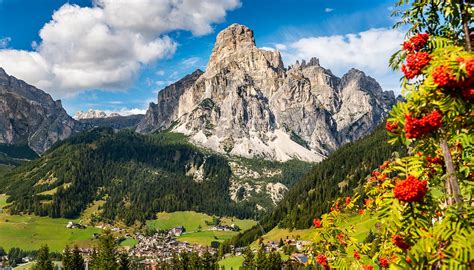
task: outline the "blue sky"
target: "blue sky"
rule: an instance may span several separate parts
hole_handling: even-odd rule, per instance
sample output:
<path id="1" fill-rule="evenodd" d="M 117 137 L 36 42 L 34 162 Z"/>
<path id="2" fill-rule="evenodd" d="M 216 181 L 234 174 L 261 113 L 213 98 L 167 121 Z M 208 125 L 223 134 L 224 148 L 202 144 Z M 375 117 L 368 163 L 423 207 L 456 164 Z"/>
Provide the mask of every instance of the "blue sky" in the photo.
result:
<path id="1" fill-rule="evenodd" d="M 280 50 L 287 65 L 299 58 L 319 57 L 321 65 L 332 70 L 336 75 L 341 76 L 352 66 L 359 68 L 377 79 L 385 89 L 397 91 L 399 74 L 389 71 L 387 65 L 388 57 L 397 47 L 403 37 L 401 30 L 391 30 L 394 20 L 390 15 L 394 0 L 347 1 L 311 0 L 181 0 L 184 4 L 178 8 L 172 5 L 173 0 L 137 0 L 138 4 L 127 6 L 127 1 L 111 0 L 98 0 L 94 3 L 90 0 L 0 0 L 0 64 L 7 72 L 39 87 L 63 101 L 63 105 L 70 114 L 90 108 L 128 113 L 146 109 L 149 102 L 156 100 L 157 91 L 198 68 L 205 69 L 217 33 L 234 22 L 243 24 L 253 29 L 258 47 Z M 98 29 L 95 35 L 89 35 L 92 29 Z M 159 6 L 155 11 L 150 5 Z M 170 15 L 173 7 L 175 14 Z M 88 70 L 86 75 L 81 69 Z M 206 8 L 205 3 L 213 7 Z M 188 19 L 196 14 L 195 19 Z"/>

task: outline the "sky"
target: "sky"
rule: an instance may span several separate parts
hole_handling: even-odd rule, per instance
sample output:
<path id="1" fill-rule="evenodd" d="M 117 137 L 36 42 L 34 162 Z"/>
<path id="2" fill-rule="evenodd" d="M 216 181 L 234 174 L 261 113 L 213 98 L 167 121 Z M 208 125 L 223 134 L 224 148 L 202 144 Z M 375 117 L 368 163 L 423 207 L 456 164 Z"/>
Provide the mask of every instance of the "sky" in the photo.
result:
<path id="1" fill-rule="evenodd" d="M 319 58 L 322 66 L 341 76 L 354 66 L 376 79 L 384 90 L 393 90 L 399 94 L 399 74 L 388 69 L 388 58 L 397 50 L 404 37 L 404 31 L 392 28 L 396 19 L 390 16 L 395 0 L 155 0 L 0 0 L 0 65 L 6 72 L 47 92 L 55 99 L 61 99 L 64 107 L 71 115 L 80 110 L 96 109 L 124 114 L 145 113 L 149 103 L 155 101 L 159 90 L 199 68 L 205 70 L 217 33 L 233 23 L 243 24 L 254 30 L 257 46 L 264 49 L 281 51 L 285 65 L 290 65 L 299 59 Z"/>

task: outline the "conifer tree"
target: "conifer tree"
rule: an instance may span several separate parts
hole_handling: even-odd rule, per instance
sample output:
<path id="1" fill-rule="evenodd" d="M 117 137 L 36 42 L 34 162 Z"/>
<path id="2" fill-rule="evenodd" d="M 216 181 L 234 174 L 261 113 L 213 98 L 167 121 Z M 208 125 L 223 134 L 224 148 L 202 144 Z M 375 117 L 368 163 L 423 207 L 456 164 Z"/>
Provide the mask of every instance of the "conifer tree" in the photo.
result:
<path id="1" fill-rule="evenodd" d="M 34 266 L 31 268 L 34 270 L 53 270 L 53 265 L 49 251 L 49 249 L 47 245 L 43 245 L 38 251 L 36 262 Z"/>

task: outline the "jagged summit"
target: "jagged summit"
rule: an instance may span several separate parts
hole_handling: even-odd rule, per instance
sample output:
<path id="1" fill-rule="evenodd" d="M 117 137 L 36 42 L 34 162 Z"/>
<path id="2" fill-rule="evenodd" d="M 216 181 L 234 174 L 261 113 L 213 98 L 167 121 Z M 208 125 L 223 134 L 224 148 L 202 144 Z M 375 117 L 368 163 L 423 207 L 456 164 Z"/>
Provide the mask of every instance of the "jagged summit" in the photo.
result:
<path id="1" fill-rule="evenodd" d="M 394 93 L 383 92 L 379 84 L 372 78 L 357 70 L 351 70 L 340 79 L 329 70 L 321 67 L 317 58 L 299 62 L 285 70 L 279 51 L 269 51 L 257 48 L 252 30 L 239 24 L 233 24 L 218 34 L 206 71 L 190 74 L 159 92 L 157 103 L 151 103 L 144 120 L 139 124 L 137 131 L 146 133 L 170 128 L 174 131 L 188 135 L 194 143 L 218 152 L 247 157 L 258 157 L 284 161 L 294 158 L 309 161 L 319 161 L 343 144 L 357 139 L 365 135 L 381 122 L 395 102 Z"/>

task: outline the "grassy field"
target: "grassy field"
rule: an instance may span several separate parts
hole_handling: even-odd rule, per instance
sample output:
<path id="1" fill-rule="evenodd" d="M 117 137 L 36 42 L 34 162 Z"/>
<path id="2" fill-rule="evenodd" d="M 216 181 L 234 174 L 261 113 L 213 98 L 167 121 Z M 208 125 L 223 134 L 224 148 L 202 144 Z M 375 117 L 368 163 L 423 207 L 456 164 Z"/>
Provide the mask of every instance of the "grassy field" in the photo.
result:
<path id="1" fill-rule="evenodd" d="M 206 214 L 189 211 L 180 211 L 182 212 L 164 213 L 157 213 L 157 220 L 148 221 L 147 225 L 153 228 L 160 229 L 170 229 L 179 226 L 184 226 L 186 231 L 182 236 L 178 237 L 178 240 L 185 241 L 195 244 L 210 245 L 212 241 L 217 241 L 221 242 L 230 238 L 239 233 L 237 232 L 211 231 L 209 230 L 212 226 L 207 225 L 206 222 L 212 222 L 212 217 Z M 243 230 L 248 229 L 257 223 L 252 220 L 242 220 L 235 218 L 221 218 L 221 224 L 229 225 L 234 224 L 238 226 Z"/>
<path id="2" fill-rule="evenodd" d="M 224 266 L 226 270 L 228 270 L 232 269 L 237 270 L 241 267 L 244 260 L 243 256 L 230 256 L 232 257 L 228 257 L 218 262 L 220 267 Z"/>
<path id="3" fill-rule="evenodd" d="M 93 244 L 92 237 L 93 233 L 101 233 L 100 229 L 90 227 L 85 229 L 67 229 L 65 226 L 69 220 L 65 219 L 54 219 L 47 217 L 42 217 L 27 215 L 22 216 L 0 213 L 0 246 L 8 250 L 12 247 L 18 247 L 25 250 L 34 250 L 39 249 L 42 245 L 47 244 L 52 251 L 62 251 L 66 244 L 72 245 L 76 244 L 79 246 L 89 246 Z"/>
<path id="4" fill-rule="evenodd" d="M 124 247 L 128 247 L 133 248 L 138 242 L 138 241 L 132 238 L 128 238 L 124 240 L 125 241 L 120 242 L 120 246 Z"/>

